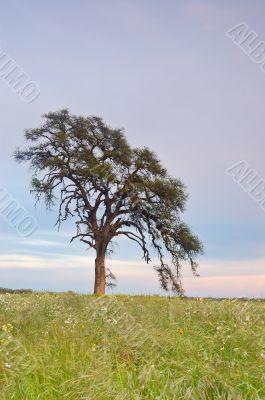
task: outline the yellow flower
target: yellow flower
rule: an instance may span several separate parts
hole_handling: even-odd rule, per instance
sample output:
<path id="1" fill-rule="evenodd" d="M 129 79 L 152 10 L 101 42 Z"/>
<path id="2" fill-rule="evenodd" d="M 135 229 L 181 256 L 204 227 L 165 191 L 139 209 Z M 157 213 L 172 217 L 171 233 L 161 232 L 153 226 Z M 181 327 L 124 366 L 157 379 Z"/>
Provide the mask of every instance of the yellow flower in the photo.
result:
<path id="1" fill-rule="evenodd" d="M 8 324 L 10 323 L 6 324 L 2 326 L 2 330 L 7 333 L 11 333 L 13 329 L 13 328 L 12 324 Z"/>

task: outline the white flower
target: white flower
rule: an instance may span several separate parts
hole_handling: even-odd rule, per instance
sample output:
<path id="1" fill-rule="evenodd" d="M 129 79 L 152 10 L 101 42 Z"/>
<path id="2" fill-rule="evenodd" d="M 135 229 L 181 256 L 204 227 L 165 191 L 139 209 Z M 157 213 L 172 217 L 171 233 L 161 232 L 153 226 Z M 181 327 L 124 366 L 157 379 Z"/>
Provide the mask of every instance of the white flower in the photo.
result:
<path id="1" fill-rule="evenodd" d="M 4 366 L 6 368 L 11 369 L 11 364 L 7 363 L 5 363 Z"/>
<path id="2" fill-rule="evenodd" d="M 111 318 L 107 319 L 108 324 L 109 323 L 116 324 L 119 322 L 117 320 L 113 318 Z"/>

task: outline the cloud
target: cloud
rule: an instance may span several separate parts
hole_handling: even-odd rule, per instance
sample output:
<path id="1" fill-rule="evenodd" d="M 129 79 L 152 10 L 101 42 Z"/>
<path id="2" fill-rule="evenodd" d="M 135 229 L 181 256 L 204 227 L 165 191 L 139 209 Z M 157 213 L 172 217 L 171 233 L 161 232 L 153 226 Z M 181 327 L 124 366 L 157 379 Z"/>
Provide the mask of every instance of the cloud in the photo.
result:
<path id="1" fill-rule="evenodd" d="M 0 274 L 2 285 L 12 287 L 30 287 L 34 289 L 57 290 L 73 290 L 86 292 L 93 287 L 94 273 L 94 257 L 59 254 L 50 260 L 36 256 L 17 254 L 0 255 Z M 201 276 L 197 278 L 193 277 L 189 267 L 185 265 L 183 271 L 183 279 L 184 287 L 188 296 L 236 297 L 234 296 L 265 297 L 265 260 L 255 260 L 242 262 L 236 261 L 221 261 L 209 260 L 201 263 L 199 270 Z M 119 293 L 142 293 L 151 294 L 157 293 L 166 294 L 160 290 L 156 273 L 152 268 L 153 264 L 147 265 L 141 261 L 134 261 L 114 259 L 107 260 L 107 264 L 118 278 L 118 285 L 115 291 Z"/>
<path id="2" fill-rule="evenodd" d="M 186 294 L 191 296 L 212 297 L 242 297 L 265 298 L 265 274 L 261 275 L 250 275 L 240 276 L 236 275 L 230 276 L 201 277 L 195 280 L 190 278 L 184 280 L 184 286 L 186 290 Z"/>

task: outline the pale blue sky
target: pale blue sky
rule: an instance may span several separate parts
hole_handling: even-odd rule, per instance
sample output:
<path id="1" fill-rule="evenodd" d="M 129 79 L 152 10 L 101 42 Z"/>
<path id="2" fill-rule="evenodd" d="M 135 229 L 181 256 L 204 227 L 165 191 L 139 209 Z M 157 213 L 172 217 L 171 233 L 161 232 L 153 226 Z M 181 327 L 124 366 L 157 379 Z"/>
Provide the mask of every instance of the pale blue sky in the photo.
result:
<path id="1" fill-rule="evenodd" d="M 41 87 L 40 97 L 31 104 L 24 103 L 0 79 L 1 130 L 1 162 L 0 181 L 38 221 L 38 231 L 29 239 L 22 239 L 4 220 L 0 219 L 0 286 L 61 290 L 91 291 L 93 275 L 93 254 L 79 244 L 69 245 L 70 225 L 65 226 L 59 235 L 53 227 L 56 213 L 47 213 L 41 204 L 35 211 L 33 198 L 29 194 L 30 173 L 26 167 L 13 163 L 12 154 L 17 145 L 23 145 L 23 129 L 39 125 L 41 114 L 67 107 L 74 113 L 87 115 L 94 114 L 102 116 L 110 126 L 124 127 L 129 141 L 134 146 L 148 146 L 156 152 L 171 174 L 181 178 L 187 186 L 190 195 L 185 218 L 205 243 L 205 254 L 200 260 L 201 278 L 192 278 L 188 272 L 184 281 L 189 295 L 233 295 L 265 296 L 265 213 L 225 172 L 228 167 L 244 158 L 265 179 L 264 156 L 264 127 L 265 75 L 224 33 L 242 20 L 258 33 L 260 40 L 265 40 L 264 12 L 265 4 L 261 1 L 146 1 L 129 1 L 101 0 L 97 2 L 88 1 L 26 2 L 11 1 L 1 6 L 0 45 Z M 159 289 L 152 266 L 143 266 L 138 249 L 124 240 L 119 245 L 111 263 L 119 278 L 117 291 L 131 293 L 158 293 Z"/>

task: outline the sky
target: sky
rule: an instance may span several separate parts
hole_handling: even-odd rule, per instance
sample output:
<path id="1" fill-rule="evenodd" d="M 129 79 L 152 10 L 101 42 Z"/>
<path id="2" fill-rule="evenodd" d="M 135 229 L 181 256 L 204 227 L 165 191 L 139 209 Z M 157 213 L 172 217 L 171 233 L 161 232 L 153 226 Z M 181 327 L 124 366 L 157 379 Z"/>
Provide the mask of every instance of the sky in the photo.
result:
<path id="1" fill-rule="evenodd" d="M 0 189 L 4 188 L 37 222 L 37 229 L 26 239 L 0 215 L 0 287 L 29 288 L 40 290 L 72 290 L 89 294 L 93 288 L 94 254 L 79 243 L 69 244 L 74 228 L 71 224 L 63 225 L 59 233 L 54 226 L 56 219 L 56 208 L 48 213 L 41 202 L 36 208 L 30 192 L 30 166 L 15 164 L 13 157 L 14 149 L 25 144 L 23 134 L 25 129 L 39 127 L 43 113 L 66 108 L 77 115 L 100 115 L 111 127 L 124 128 L 126 136 L 132 146 L 147 146 L 154 151 L 172 176 L 179 177 L 187 186 L 189 197 L 183 218 L 204 243 L 205 253 L 199 259 L 199 277 L 193 277 L 187 265 L 183 268 L 183 281 L 187 296 L 248 297 L 265 297 L 265 211 L 246 188 L 239 184 L 227 170 L 242 160 L 255 171 L 259 179 L 265 179 L 264 156 L 265 141 L 264 128 L 265 74 L 257 63 L 225 33 L 242 22 L 256 33 L 259 41 L 265 41 L 264 13 L 265 5 L 263 1 L 138 0 L 60 1 L 53 2 L 10 1 L 1 6 L 0 48 L 40 86 L 40 96 L 30 103 L 23 101 L 0 76 L 0 105 L 2 111 L 0 121 L 1 149 Z M 145 294 L 166 294 L 160 289 L 152 263 L 145 265 L 136 246 L 125 240 L 115 243 L 115 254 L 107 261 L 118 279 L 114 293 Z"/>

